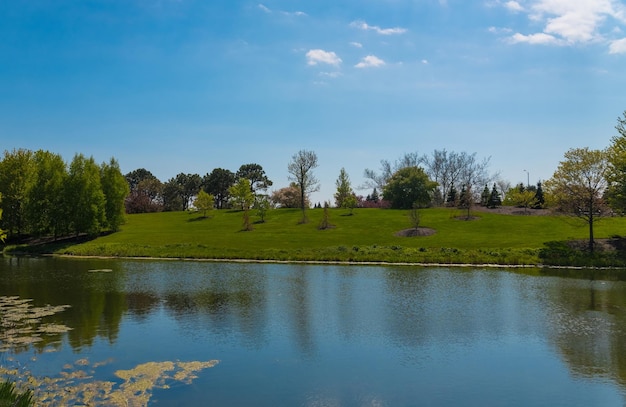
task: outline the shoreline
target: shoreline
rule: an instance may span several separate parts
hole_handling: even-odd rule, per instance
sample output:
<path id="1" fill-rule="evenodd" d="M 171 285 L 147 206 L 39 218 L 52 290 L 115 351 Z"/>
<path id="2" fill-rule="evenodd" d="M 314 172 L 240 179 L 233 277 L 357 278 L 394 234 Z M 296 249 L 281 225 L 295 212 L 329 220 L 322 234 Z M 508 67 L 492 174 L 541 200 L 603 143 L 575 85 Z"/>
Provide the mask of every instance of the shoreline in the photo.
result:
<path id="1" fill-rule="evenodd" d="M 592 267 L 536 264 L 538 265 L 513 265 L 490 263 L 473 264 L 471 263 L 437 263 L 403 262 L 365 261 L 366 262 L 350 261 L 333 261 L 311 260 L 274 260 L 252 259 L 229 259 L 207 258 L 186 258 L 164 257 L 150 257 L 136 256 L 132 257 L 122 256 L 100 256 L 78 255 L 54 254 L 41 254 L 37 255 L 27 254 L 23 254 L 23 256 L 39 257 L 55 257 L 72 259 L 135 260 L 143 260 L 154 261 L 158 260 L 167 261 L 199 262 L 220 263 L 263 264 L 291 264 L 314 265 L 377 266 L 396 266 L 405 267 L 409 266 L 441 268 L 473 268 L 508 269 L 557 269 L 580 270 L 624 270 L 624 267 Z M 21 254 L 13 254 L 13 256 L 19 257 Z"/>

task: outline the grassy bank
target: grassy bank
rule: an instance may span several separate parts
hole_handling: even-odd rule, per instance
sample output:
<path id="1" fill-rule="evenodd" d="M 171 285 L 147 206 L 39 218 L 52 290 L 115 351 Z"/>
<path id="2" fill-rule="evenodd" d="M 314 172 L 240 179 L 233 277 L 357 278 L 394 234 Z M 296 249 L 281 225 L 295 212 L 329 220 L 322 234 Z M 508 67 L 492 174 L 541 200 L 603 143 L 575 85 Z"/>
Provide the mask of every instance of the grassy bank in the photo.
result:
<path id="1" fill-rule="evenodd" d="M 309 210 L 309 223 L 300 224 L 300 211 L 287 209 L 269 211 L 265 223 L 255 223 L 253 231 L 242 231 L 242 211 L 212 211 L 207 219 L 196 213 L 175 212 L 129 215 L 126 223 L 119 232 L 78 244 L 67 242 L 44 248 L 58 254 L 101 256 L 236 259 L 270 260 L 353 261 L 428 263 L 536 265 L 545 262 L 538 256 L 546 242 L 585 239 L 589 230 L 585 224 L 568 217 L 546 216 L 522 216 L 475 212 L 473 220 L 459 220 L 464 213 L 456 209 L 434 208 L 420 211 L 422 227 L 433 229 L 437 232 L 430 236 L 400 237 L 395 233 L 410 227 L 407 210 L 356 209 L 351 217 L 345 209 L 330 209 L 330 221 L 333 227 L 325 230 L 317 229 L 324 213 L 321 209 Z M 626 217 L 601 220 L 596 226 L 596 239 L 606 238 L 626 232 Z M 30 250 L 18 246 L 12 250 Z M 29 248 L 38 252 L 42 248 Z"/>

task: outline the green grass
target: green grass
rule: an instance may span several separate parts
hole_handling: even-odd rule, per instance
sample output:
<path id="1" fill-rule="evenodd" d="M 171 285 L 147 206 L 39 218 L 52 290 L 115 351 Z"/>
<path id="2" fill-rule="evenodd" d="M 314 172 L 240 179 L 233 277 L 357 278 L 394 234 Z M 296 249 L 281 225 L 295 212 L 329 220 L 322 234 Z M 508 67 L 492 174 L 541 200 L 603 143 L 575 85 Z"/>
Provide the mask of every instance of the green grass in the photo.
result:
<path id="1" fill-rule="evenodd" d="M 322 209 L 308 211 L 309 223 L 300 224 L 301 211 L 289 209 L 271 210 L 266 217 L 266 222 L 254 224 L 254 231 L 242 231 L 242 211 L 212 211 L 207 219 L 196 213 L 174 212 L 128 215 L 127 222 L 118 232 L 83 243 L 58 245 L 52 250 L 59 254 L 103 256 L 185 258 L 242 259 L 296 261 L 331 261 L 384 262 L 533 265 L 540 264 L 539 253 L 545 242 L 586 239 L 588 232 L 586 224 L 568 217 L 546 216 L 520 216 L 475 212 L 476 220 L 458 220 L 463 213 L 457 209 L 433 208 L 420 210 L 421 226 L 436 229 L 435 235 L 415 237 L 397 237 L 396 232 L 410 227 L 408 211 L 376 209 L 356 209 L 351 217 L 343 209 L 330 209 L 330 221 L 335 227 L 319 231 L 318 225 L 322 218 Z M 595 236 L 599 239 L 621 234 L 626 230 L 626 218 L 603 219 L 595 225 Z M 258 220 L 251 211 L 253 222 Z"/>

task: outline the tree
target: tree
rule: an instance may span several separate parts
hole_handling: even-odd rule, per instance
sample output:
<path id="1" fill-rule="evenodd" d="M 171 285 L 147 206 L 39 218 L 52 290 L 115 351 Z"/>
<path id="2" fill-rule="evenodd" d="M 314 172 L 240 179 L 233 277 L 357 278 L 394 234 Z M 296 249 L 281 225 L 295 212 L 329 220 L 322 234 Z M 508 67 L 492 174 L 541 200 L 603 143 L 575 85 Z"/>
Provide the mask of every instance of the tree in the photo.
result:
<path id="1" fill-rule="evenodd" d="M 328 201 L 325 201 L 324 204 L 323 209 L 323 213 L 322 218 L 318 227 L 318 229 L 323 230 L 329 229 L 330 228 L 334 226 L 330 223 L 330 217 L 329 208 L 330 206 Z"/>
<path id="2" fill-rule="evenodd" d="M 565 160 L 560 163 L 552 178 L 546 182 L 546 187 L 554 198 L 559 210 L 583 219 L 589 226 L 589 237 L 588 248 L 591 253 L 594 248 L 594 223 L 608 212 L 604 195 L 608 186 L 607 179 L 609 168 L 608 158 L 609 154 L 604 150 L 591 150 L 587 148 L 575 148 L 567 151 L 564 156 Z"/>
<path id="3" fill-rule="evenodd" d="M 299 152 L 292 156 L 292 160 L 288 165 L 289 179 L 297 184 L 300 190 L 300 199 L 302 214 L 302 223 L 306 223 L 305 203 L 307 202 L 306 197 L 311 193 L 319 190 L 319 183 L 312 172 L 318 165 L 317 156 L 314 151 L 300 150 Z"/>
<path id="4" fill-rule="evenodd" d="M 438 184 L 430 180 L 422 168 L 416 167 L 405 167 L 394 173 L 383 190 L 383 195 L 384 199 L 390 201 L 392 208 L 407 209 L 411 209 L 415 205 L 418 207 L 424 207 L 430 205 L 432 193 Z"/>
<path id="5" fill-rule="evenodd" d="M 292 182 L 289 186 L 280 189 L 276 191 L 273 191 L 270 197 L 270 201 L 275 205 L 281 208 L 301 208 L 301 201 L 300 203 L 301 196 L 300 189 L 297 184 Z M 309 202 L 307 198 L 305 205 L 308 206 Z"/>
<path id="6" fill-rule="evenodd" d="M 106 221 L 105 214 L 105 206 L 106 200 L 102 188 L 100 178 L 100 169 L 91 156 L 88 160 L 83 154 L 76 154 L 69 167 L 69 171 L 66 192 L 66 201 L 68 205 L 71 222 L 71 227 L 77 236 L 81 233 L 96 234 L 100 231 Z"/>
<path id="7" fill-rule="evenodd" d="M 144 168 L 140 168 L 126 174 L 125 177 L 129 185 L 130 190 L 133 191 L 137 188 L 140 182 L 149 179 L 158 179 L 152 173 Z"/>
<path id="8" fill-rule="evenodd" d="M 255 202 L 254 207 L 257 211 L 257 213 L 260 218 L 260 223 L 264 223 L 267 212 L 270 208 L 271 204 L 269 199 L 267 195 L 259 195 L 258 197 L 257 195 Z"/>
<path id="9" fill-rule="evenodd" d="M 105 226 L 112 231 L 117 231 L 124 220 L 125 204 L 125 200 L 129 193 L 129 186 L 125 178 L 121 173 L 118 162 L 112 157 L 108 163 L 103 163 L 100 168 L 101 184 L 105 199 Z"/>
<path id="10" fill-rule="evenodd" d="M 252 163 L 254 164 L 245 164 L 241 166 L 235 175 L 235 179 L 245 178 L 249 180 L 250 184 L 250 190 L 254 195 L 259 190 L 266 191 L 273 183 L 266 175 L 261 165 Z"/>
<path id="11" fill-rule="evenodd" d="M 179 173 L 175 179 L 176 183 L 181 187 L 179 190 L 181 195 L 181 199 L 183 204 L 183 211 L 188 209 L 193 197 L 197 194 L 201 187 L 202 183 L 202 178 L 197 174 L 189 174 Z"/>
<path id="12" fill-rule="evenodd" d="M 466 219 L 469 220 L 470 218 L 471 209 L 473 205 L 473 198 L 472 194 L 471 185 L 465 185 L 465 183 L 462 187 L 459 198 L 459 208 L 466 210 Z"/>
<path id="13" fill-rule="evenodd" d="M 41 150 L 37 150 L 33 156 L 33 162 L 34 168 L 32 178 L 28 188 L 24 208 L 26 220 L 33 235 L 40 236 L 50 234 L 56 237 L 67 231 L 69 211 L 67 209 L 67 204 L 64 200 L 64 190 L 67 179 L 67 170 L 65 162 L 60 155 Z"/>
<path id="14" fill-rule="evenodd" d="M 234 205 L 239 206 L 243 211 L 247 211 L 251 207 L 254 202 L 254 195 L 251 191 L 250 185 L 250 181 L 246 178 L 240 178 L 236 183 L 229 188 L 229 194 Z"/>
<path id="15" fill-rule="evenodd" d="M 143 168 L 141 168 L 124 175 L 129 185 L 130 191 L 125 203 L 127 213 L 134 213 L 157 212 L 164 209 L 163 184 L 160 180 L 149 171 Z"/>
<path id="16" fill-rule="evenodd" d="M 184 210 L 182 198 L 183 193 L 181 185 L 177 182 L 175 178 L 172 178 L 163 185 L 163 209 L 166 211 L 180 211 Z"/>
<path id="17" fill-rule="evenodd" d="M 457 184 L 466 185 L 468 189 L 477 190 L 482 185 L 489 183 L 493 177 L 488 174 L 488 170 L 490 158 L 486 158 L 481 161 L 477 160 L 476 153 L 469 154 L 465 152 L 458 153 L 454 152 L 449 152 L 445 150 L 435 150 L 431 156 L 424 156 L 420 160 L 430 178 L 439 185 L 442 200 L 453 184 Z"/>
<path id="18" fill-rule="evenodd" d="M 198 210 L 203 212 L 203 217 L 206 218 L 206 213 L 214 208 L 214 199 L 213 195 L 209 194 L 203 190 L 200 190 L 197 195 L 193 203 L 194 207 Z"/>
<path id="19" fill-rule="evenodd" d="M 32 151 L 23 149 L 10 151 L 5 151 L 3 159 L 0 163 L 0 192 L 3 196 L 2 206 L 4 215 L 2 221 L 2 226 L 7 232 L 9 236 L 18 235 L 26 231 L 24 223 L 25 219 L 24 206 L 26 199 L 27 192 L 33 171 L 33 165 L 32 161 L 33 155 Z"/>
<path id="20" fill-rule="evenodd" d="M 386 160 L 381 160 L 380 174 L 370 169 L 364 169 L 364 176 L 366 179 L 364 187 L 369 188 L 377 188 L 382 191 L 387 183 L 391 178 L 394 173 L 403 168 L 410 167 L 418 167 L 422 160 L 417 153 L 405 153 L 403 156 L 396 160 L 393 164 Z"/>
<path id="21" fill-rule="evenodd" d="M 618 118 L 615 128 L 619 133 L 611 139 L 611 144 L 607 151 L 609 167 L 607 173 L 607 177 L 609 184 L 607 194 L 611 207 L 622 213 L 626 212 L 626 111 L 624 111 L 622 117 Z"/>
<path id="22" fill-rule="evenodd" d="M 500 194 L 496 186 L 496 183 L 494 183 L 488 200 L 487 207 L 491 208 L 495 208 L 502 205 L 502 202 Z"/>
<path id="23" fill-rule="evenodd" d="M 353 193 L 352 193 L 343 200 L 342 204 L 342 208 L 346 208 L 350 210 L 349 215 L 352 215 L 354 209 L 357 205 L 358 204 L 358 200 L 357 196 Z"/>
<path id="24" fill-rule="evenodd" d="M 458 193 L 454 185 L 454 183 L 452 183 L 450 187 L 450 189 L 447 195 L 446 202 L 449 206 L 457 206 L 458 204 Z"/>
<path id="25" fill-rule="evenodd" d="M 519 184 L 516 188 L 511 189 L 508 193 L 505 200 L 507 204 L 525 208 L 525 212 L 528 213 L 528 208 L 534 206 L 536 202 L 536 192 L 524 187 L 523 184 Z"/>
<path id="26" fill-rule="evenodd" d="M 0 229 L 0 241 L 4 242 L 7 236 L 6 231 Z M 0 193 L 0 221 L 2 218 L 2 205 L 1 207 L 2 201 L 2 197 Z"/>
<path id="27" fill-rule="evenodd" d="M 489 201 L 489 198 L 491 194 L 488 188 L 487 184 L 486 183 L 481 194 L 481 200 L 480 204 L 483 206 L 487 206 Z"/>
<path id="28" fill-rule="evenodd" d="M 133 190 L 130 191 L 125 203 L 127 213 L 139 213 L 158 212 L 164 209 L 164 185 L 155 177 L 153 178 L 147 178 L 140 181 Z M 176 196 L 179 196 L 178 188 L 176 186 Z"/>
<path id="29" fill-rule="evenodd" d="M 205 191 L 213 195 L 214 195 L 217 209 L 222 209 L 226 207 L 229 196 L 229 189 L 235 182 L 235 174 L 228 170 L 220 168 L 216 168 L 211 173 L 204 176 L 202 184 Z"/>
<path id="30" fill-rule="evenodd" d="M 336 185 L 337 189 L 334 195 L 336 207 L 344 207 L 344 201 L 349 197 L 355 193 L 352 189 L 350 180 L 348 175 L 344 168 L 341 168 L 339 176 L 336 181 Z"/>
<path id="31" fill-rule="evenodd" d="M 541 182 L 538 182 L 536 188 L 534 199 L 534 202 L 532 206 L 533 209 L 542 209 L 545 204 L 545 198 Z"/>

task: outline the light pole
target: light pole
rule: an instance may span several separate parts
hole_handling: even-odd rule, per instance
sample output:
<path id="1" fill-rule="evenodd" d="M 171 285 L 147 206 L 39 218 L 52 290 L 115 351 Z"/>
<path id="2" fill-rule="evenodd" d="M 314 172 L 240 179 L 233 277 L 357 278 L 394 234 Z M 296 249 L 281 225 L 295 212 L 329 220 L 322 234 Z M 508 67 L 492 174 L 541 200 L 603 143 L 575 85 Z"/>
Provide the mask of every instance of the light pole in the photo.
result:
<path id="1" fill-rule="evenodd" d="M 527 174 L 527 188 L 529 188 L 529 173 L 528 171 L 524 169 L 524 172 L 528 173 Z"/>

